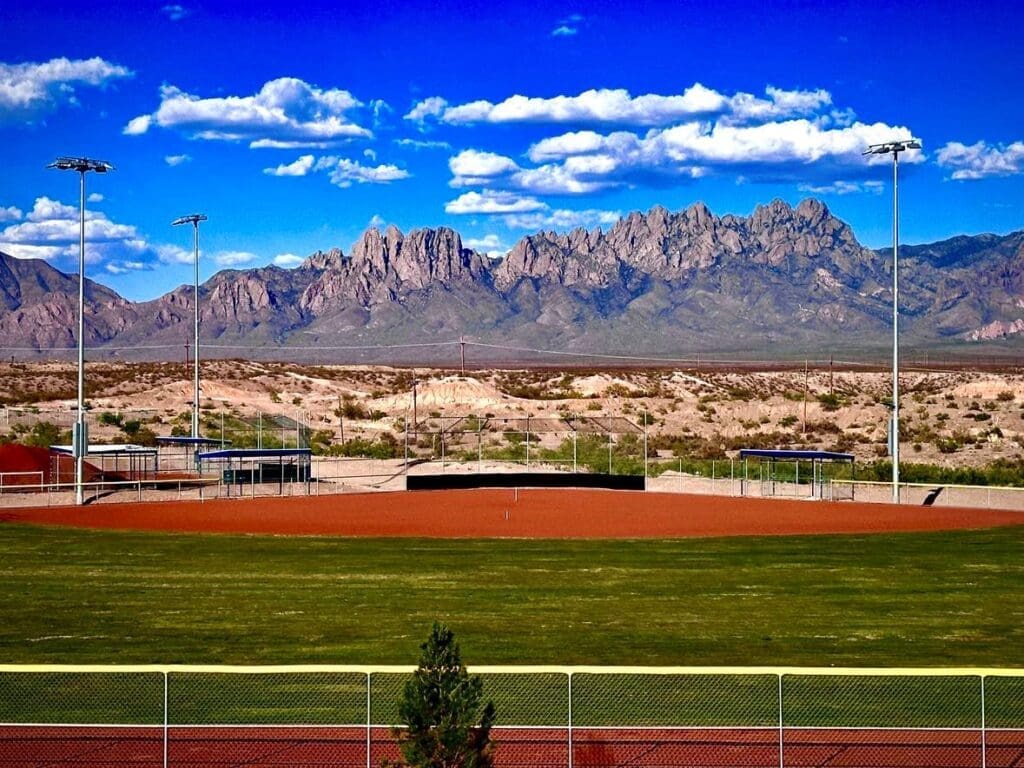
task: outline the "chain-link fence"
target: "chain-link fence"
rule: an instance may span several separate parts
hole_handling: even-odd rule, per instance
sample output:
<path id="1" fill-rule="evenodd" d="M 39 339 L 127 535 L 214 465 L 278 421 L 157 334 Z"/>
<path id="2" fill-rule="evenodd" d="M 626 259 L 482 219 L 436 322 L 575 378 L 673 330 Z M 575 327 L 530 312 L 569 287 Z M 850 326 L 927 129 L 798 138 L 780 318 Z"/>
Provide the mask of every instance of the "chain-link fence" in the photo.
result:
<path id="1" fill-rule="evenodd" d="M 497 766 L 591 768 L 618 766 L 920 766 L 959 768 L 1020 765 L 1024 759 L 1024 670 L 894 670 L 562 668 L 485 667 L 469 671 L 482 676 L 485 698 L 493 701 L 499 718 L 493 734 Z M 391 667 L 157 668 L 151 667 L 97 668 L 0 666 L 0 765 L 150 766 L 340 766 L 372 768 L 397 758 L 398 705 L 413 669 Z"/>

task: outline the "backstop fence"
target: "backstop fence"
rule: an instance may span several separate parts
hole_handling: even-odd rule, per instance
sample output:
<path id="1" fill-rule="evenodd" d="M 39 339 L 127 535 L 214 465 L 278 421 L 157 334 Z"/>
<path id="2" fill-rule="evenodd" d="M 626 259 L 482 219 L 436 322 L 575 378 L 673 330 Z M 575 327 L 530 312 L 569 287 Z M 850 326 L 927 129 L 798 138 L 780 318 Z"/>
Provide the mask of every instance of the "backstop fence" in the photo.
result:
<path id="1" fill-rule="evenodd" d="M 1024 764 L 1024 670 L 956 669 L 471 667 L 483 679 L 485 698 L 494 701 L 499 719 L 493 733 L 496 766 L 571 768 L 625 766 L 867 767 L 1008 768 Z M 412 667 L 306 666 L 302 667 L 4 666 L 0 666 L 0 764 L 23 766 L 63 765 L 116 767 L 281 766 L 371 768 L 397 758 L 398 704 Z"/>

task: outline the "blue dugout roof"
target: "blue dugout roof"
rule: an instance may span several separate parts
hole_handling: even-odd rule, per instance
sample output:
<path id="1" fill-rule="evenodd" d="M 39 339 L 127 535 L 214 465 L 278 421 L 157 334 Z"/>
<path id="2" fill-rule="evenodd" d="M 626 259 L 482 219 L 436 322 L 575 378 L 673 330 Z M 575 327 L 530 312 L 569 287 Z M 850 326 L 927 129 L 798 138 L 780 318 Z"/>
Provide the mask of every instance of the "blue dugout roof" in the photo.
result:
<path id="1" fill-rule="evenodd" d="M 853 454 L 828 451 L 808 450 L 756 449 L 740 449 L 740 458 L 763 458 L 785 460 L 824 461 L 838 461 L 853 462 L 855 458 Z"/>
<path id="2" fill-rule="evenodd" d="M 307 448 L 283 448 L 281 449 L 229 449 L 207 452 L 198 454 L 198 460 L 243 459 L 300 457 L 311 457 L 311 450 Z"/>

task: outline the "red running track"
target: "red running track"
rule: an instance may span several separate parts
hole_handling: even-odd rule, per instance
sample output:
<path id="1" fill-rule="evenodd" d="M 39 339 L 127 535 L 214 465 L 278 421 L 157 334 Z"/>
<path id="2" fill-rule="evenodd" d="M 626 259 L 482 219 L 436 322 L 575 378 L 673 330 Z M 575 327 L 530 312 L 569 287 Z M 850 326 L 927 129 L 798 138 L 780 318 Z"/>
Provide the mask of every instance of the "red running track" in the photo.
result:
<path id="1" fill-rule="evenodd" d="M 176 768 L 222 767 L 227 768 L 324 768 L 331 766 L 366 768 L 367 733 L 365 727 L 207 727 L 175 726 L 168 729 L 167 764 Z M 573 730 L 573 765 L 582 768 L 634 767 L 639 768 L 776 768 L 780 765 L 778 729 L 770 728 L 680 729 L 642 728 Z M 971 768 L 982 766 L 982 734 L 976 730 L 788 729 L 784 731 L 782 766 L 797 768 Z M 49 768 L 56 765 L 83 768 L 162 768 L 164 761 L 163 727 L 0 726 L 0 765 L 4 768 Z M 568 731 L 563 728 L 496 728 L 496 765 L 503 768 L 558 768 L 568 766 Z M 986 732 L 985 764 L 993 768 L 1024 767 L 1024 729 Z M 379 766 L 384 758 L 398 758 L 396 746 L 387 728 L 373 728 L 371 738 L 370 766 Z"/>

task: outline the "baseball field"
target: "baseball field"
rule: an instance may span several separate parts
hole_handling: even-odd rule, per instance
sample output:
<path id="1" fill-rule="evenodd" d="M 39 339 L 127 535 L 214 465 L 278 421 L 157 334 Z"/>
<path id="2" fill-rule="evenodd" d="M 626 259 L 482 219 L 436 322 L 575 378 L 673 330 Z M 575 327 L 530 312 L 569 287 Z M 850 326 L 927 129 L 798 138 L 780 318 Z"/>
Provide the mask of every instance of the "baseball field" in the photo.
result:
<path id="1" fill-rule="evenodd" d="M 430 622 L 443 619 L 455 629 L 469 664 L 925 666 L 929 665 L 1024 665 L 1024 560 L 1024 515 L 1012 512 L 608 492 L 510 490 L 365 495 L 198 503 L 134 504 L 7 511 L 1 525 L 0 654 L 9 663 L 413 663 Z"/>

